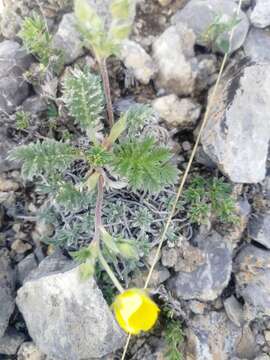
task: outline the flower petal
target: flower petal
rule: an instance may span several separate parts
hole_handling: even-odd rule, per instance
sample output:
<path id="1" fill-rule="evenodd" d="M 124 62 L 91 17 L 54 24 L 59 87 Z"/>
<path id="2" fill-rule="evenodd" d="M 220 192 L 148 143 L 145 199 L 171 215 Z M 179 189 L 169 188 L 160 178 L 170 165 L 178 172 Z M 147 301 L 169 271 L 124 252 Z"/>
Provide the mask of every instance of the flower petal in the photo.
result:
<path id="1" fill-rule="evenodd" d="M 157 321 L 159 310 L 158 306 L 151 299 L 148 295 L 146 291 L 141 289 L 129 289 L 117 296 L 112 306 L 114 310 L 116 318 L 120 326 L 128 333 L 133 334 L 137 334 L 143 331 L 147 331 L 151 329 Z"/>

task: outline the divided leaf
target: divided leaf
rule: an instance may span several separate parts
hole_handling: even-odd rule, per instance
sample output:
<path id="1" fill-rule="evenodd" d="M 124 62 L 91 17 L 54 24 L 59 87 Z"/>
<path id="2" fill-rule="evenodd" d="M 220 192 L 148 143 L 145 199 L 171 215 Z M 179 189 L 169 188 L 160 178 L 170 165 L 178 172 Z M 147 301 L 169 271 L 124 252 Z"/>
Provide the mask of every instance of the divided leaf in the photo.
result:
<path id="1" fill-rule="evenodd" d="M 151 192 L 157 192 L 162 190 L 167 185 L 174 183 L 177 178 L 177 168 L 169 162 L 172 155 L 169 150 L 163 147 L 160 147 L 155 144 L 155 140 L 151 138 L 147 138 L 142 140 L 128 140 L 124 143 L 117 146 L 114 152 L 114 157 L 113 162 L 115 171 L 128 180 L 130 186 L 135 190 L 145 190 Z"/>
<path id="2" fill-rule="evenodd" d="M 52 54 L 52 35 L 49 34 L 46 24 L 42 17 L 36 14 L 31 17 L 27 17 L 24 21 L 22 25 L 21 29 L 18 35 L 23 40 L 23 44 L 27 51 L 32 54 L 36 56 L 39 61 L 45 66 L 49 65 L 49 61 Z"/>
<path id="3" fill-rule="evenodd" d="M 64 89 L 63 99 L 69 111 L 70 115 L 74 117 L 77 123 L 84 129 L 90 130 L 95 128 L 100 123 L 104 109 L 104 96 L 100 77 L 86 70 L 82 71 L 76 68 L 65 80 L 63 85 Z"/>
<path id="4" fill-rule="evenodd" d="M 22 176 L 27 179 L 32 180 L 34 176 L 42 175 L 50 175 L 57 172 L 64 170 L 79 156 L 78 150 L 67 144 L 53 140 L 49 139 L 44 141 L 21 146 L 12 151 L 9 156 L 11 160 L 22 161 Z"/>
<path id="5" fill-rule="evenodd" d="M 132 137 L 138 135 L 138 133 L 140 133 L 144 126 L 152 122 L 155 115 L 155 113 L 152 107 L 148 105 L 142 104 L 135 104 L 129 108 L 127 112 L 123 115 L 126 119 L 127 125 L 127 131 L 129 136 Z"/>

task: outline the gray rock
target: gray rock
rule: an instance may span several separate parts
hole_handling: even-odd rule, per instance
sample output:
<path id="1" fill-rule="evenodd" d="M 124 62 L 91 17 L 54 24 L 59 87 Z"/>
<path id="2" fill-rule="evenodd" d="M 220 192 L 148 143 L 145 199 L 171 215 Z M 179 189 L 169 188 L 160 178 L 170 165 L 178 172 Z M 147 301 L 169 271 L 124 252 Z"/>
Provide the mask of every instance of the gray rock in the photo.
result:
<path id="1" fill-rule="evenodd" d="M 243 10 L 247 10 L 252 4 L 252 0 L 242 0 L 242 8 Z M 241 0 L 232 0 L 237 4 L 239 4 L 239 1 Z"/>
<path id="2" fill-rule="evenodd" d="M 1 228 L 4 224 L 5 213 L 5 209 L 3 205 L 1 205 L 1 199 L 0 202 L 0 230 Z"/>
<path id="3" fill-rule="evenodd" d="M 204 38 L 204 35 L 207 31 L 218 15 L 222 14 L 221 21 L 227 22 L 227 21 L 232 19 L 238 6 L 231 1 L 225 0 L 190 0 L 184 8 L 179 10 L 172 18 L 172 23 L 176 24 L 180 22 L 185 23 L 189 28 L 193 30 L 196 35 L 196 43 L 205 46 L 210 46 L 213 44 L 208 44 Z M 240 16 L 240 23 L 236 25 L 232 42 L 231 52 L 233 52 L 241 47 L 245 40 L 249 27 L 249 22 L 247 17 L 244 12 L 241 11 Z M 220 35 L 220 39 L 229 39 L 230 35 L 230 31 L 229 33 Z M 212 50 L 216 50 L 214 46 Z"/>
<path id="4" fill-rule="evenodd" d="M 200 164 L 201 164 L 210 169 L 214 169 L 216 168 L 216 164 L 204 151 L 201 145 L 198 149 L 196 156 L 196 161 Z"/>
<path id="5" fill-rule="evenodd" d="M 236 326 L 241 327 L 244 323 L 244 318 L 243 307 L 239 301 L 238 301 L 234 295 L 233 295 L 228 298 L 224 300 L 224 306 L 226 313 L 228 317 Z"/>
<path id="6" fill-rule="evenodd" d="M 120 58 L 123 62 L 127 69 L 128 69 L 134 74 L 135 78 L 143 84 L 148 84 L 150 80 L 154 77 L 157 72 L 157 67 L 148 53 L 143 49 L 141 45 L 135 42 L 130 40 L 126 40 L 122 45 L 120 53 Z"/>
<path id="7" fill-rule="evenodd" d="M 244 48 L 245 54 L 253 60 L 256 61 L 266 62 L 270 62 L 270 31 L 266 29 L 263 29 L 251 28 L 244 44 Z"/>
<path id="8" fill-rule="evenodd" d="M 260 213 L 262 214 L 257 214 L 253 217 L 251 219 L 249 223 L 248 229 L 249 235 L 252 239 L 269 249 L 270 249 L 270 213 L 263 213 L 265 214 Z"/>
<path id="9" fill-rule="evenodd" d="M 23 18 L 27 16 L 32 16 L 33 12 L 40 13 L 40 6 L 42 6 L 42 12 L 47 19 L 51 24 L 51 18 L 53 18 L 66 12 L 71 11 L 73 4 L 73 0 L 39 0 L 38 3 L 30 0 L 10 0 L 7 2 L 5 2 L 5 6 L 8 5 L 13 12 L 21 15 Z"/>
<path id="10" fill-rule="evenodd" d="M 0 192 L 6 192 L 17 191 L 20 187 L 19 183 L 13 180 L 14 179 L 9 179 L 5 177 L 0 175 Z"/>
<path id="11" fill-rule="evenodd" d="M 14 329 L 8 329 L 8 330 L 4 335 L 4 336 L 0 338 L 0 354 L 9 355 L 15 355 L 20 346 L 25 340 L 26 338 L 24 334 L 18 332 Z"/>
<path id="12" fill-rule="evenodd" d="M 30 243 L 22 241 L 21 239 L 16 239 L 16 240 L 12 242 L 11 246 L 11 250 L 12 250 L 17 254 L 23 254 L 27 252 L 31 249 L 32 249 L 32 245 Z"/>
<path id="13" fill-rule="evenodd" d="M 234 270 L 236 278 L 237 293 L 242 296 L 245 302 L 245 317 L 249 319 L 259 318 L 265 316 L 270 316 L 270 252 L 258 248 L 252 245 L 248 245 L 243 248 L 236 258 L 234 265 Z"/>
<path id="14" fill-rule="evenodd" d="M 201 112 L 201 105 L 192 99 L 188 98 L 183 99 L 179 99 L 176 95 L 172 94 L 158 98 L 152 102 L 153 107 L 165 122 L 167 126 L 171 128 L 176 127 L 183 129 L 190 129 L 194 128 L 200 116 Z"/>
<path id="15" fill-rule="evenodd" d="M 26 112 L 28 112 L 32 114 L 39 114 L 47 110 L 48 108 L 48 106 L 45 100 L 41 97 L 37 95 L 35 95 L 28 98 L 23 102 L 22 106 L 22 110 Z"/>
<path id="16" fill-rule="evenodd" d="M 197 61 L 194 52 L 195 36 L 192 30 L 189 30 L 184 24 L 177 24 L 176 26 L 172 26 L 165 30 L 165 32 L 158 37 L 153 44 L 153 57 L 159 69 L 158 75 L 155 82 L 158 88 L 162 88 L 169 92 L 172 92 L 178 95 L 188 95 L 192 93 L 194 89 L 195 81 L 197 74 Z"/>
<path id="17" fill-rule="evenodd" d="M 7 4 L 4 8 L 4 9 L 1 15 L 0 28 L 2 35 L 7 39 L 14 39 L 20 29 L 20 24 L 21 26 L 22 19 L 17 13 L 13 11 L 12 7 Z"/>
<path id="18" fill-rule="evenodd" d="M 191 311 L 195 314 L 198 315 L 200 315 L 204 314 L 207 310 L 207 304 L 203 302 L 200 302 L 196 300 L 191 300 L 188 302 L 188 306 Z"/>
<path id="19" fill-rule="evenodd" d="M 149 285 L 150 288 L 156 288 L 170 278 L 170 273 L 167 268 L 157 265 L 153 271 L 153 272 Z M 141 272 L 133 278 L 131 283 L 131 287 L 138 288 L 143 288 L 148 275 L 148 271 L 146 270 L 142 272 Z"/>
<path id="20" fill-rule="evenodd" d="M 266 163 L 268 151 L 268 146 L 270 138 L 270 121 L 266 121 L 265 114 L 270 113 L 270 64 L 244 63 L 244 62 L 228 68 L 218 88 L 216 96 L 215 104 L 212 108 L 208 121 L 201 140 L 204 151 L 219 167 L 221 171 L 229 177 L 233 182 L 240 183 L 256 183 L 262 181 L 266 174 Z"/>
<path id="21" fill-rule="evenodd" d="M 268 354 L 262 354 L 264 355 L 259 355 L 259 356 L 254 359 L 256 360 L 270 360 L 270 356 L 266 355 Z"/>
<path id="22" fill-rule="evenodd" d="M 38 280 L 38 279 L 57 273 L 66 271 L 71 269 L 74 267 L 74 263 L 69 259 L 65 256 L 64 256 L 60 250 L 56 250 L 54 253 L 48 256 L 39 264 L 38 268 L 37 268 L 30 272 L 28 276 L 26 277 L 26 281 Z"/>
<path id="23" fill-rule="evenodd" d="M 203 238 L 199 236 L 194 240 L 200 245 L 196 248 L 197 254 L 195 256 L 195 251 L 191 252 L 191 250 L 183 252 L 187 259 L 183 259 L 179 255 L 178 262 L 182 264 L 182 268 L 169 282 L 170 289 L 176 294 L 178 298 L 186 300 L 196 299 L 202 301 L 213 301 L 220 295 L 229 282 L 232 268 L 232 258 L 230 244 L 217 233 L 215 231 L 207 237 Z"/>
<path id="24" fill-rule="evenodd" d="M 73 13 L 69 13 L 64 15 L 60 23 L 57 31 L 53 38 L 53 46 L 57 49 L 61 50 L 63 54 L 63 60 L 64 64 L 69 64 L 73 62 L 80 56 L 84 54 L 83 45 L 81 40 L 81 36 L 76 26 L 76 19 Z"/>
<path id="25" fill-rule="evenodd" d="M 36 269 L 38 265 L 37 261 L 34 254 L 32 253 L 24 258 L 23 260 L 18 263 L 17 268 L 17 279 L 19 284 L 22 285 L 24 281 L 32 270 Z"/>
<path id="26" fill-rule="evenodd" d="M 242 329 L 233 324 L 227 317 L 225 313 L 221 312 L 211 312 L 205 315 L 196 315 L 189 323 L 189 327 L 187 333 L 187 359 L 198 360 L 216 360 L 214 359 L 230 360 L 237 353 L 237 345 L 241 339 L 242 333 Z"/>
<path id="27" fill-rule="evenodd" d="M 237 352 L 237 356 L 241 359 L 245 358 L 243 359 L 253 360 L 259 352 L 259 349 L 256 343 L 256 340 L 254 335 L 249 325 L 245 324 L 241 330 L 242 331 L 242 335 L 241 339 L 237 345 L 236 348 Z"/>
<path id="28" fill-rule="evenodd" d="M 205 54 L 197 56 L 198 62 L 198 74 L 197 76 L 195 89 L 196 93 L 204 90 L 209 88 L 210 86 L 214 84 L 217 78 L 217 59 L 215 55 L 213 54 Z"/>
<path id="29" fill-rule="evenodd" d="M 13 271 L 10 265 L 10 261 L 6 251 L 4 250 L 0 250 L 0 305 L 1 303 L 0 310 L 0 338 L 3 336 L 8 326 L 9 319 L 13 312 L 15 304 L 15 293 L 14 295 L 15 287 L 15 280 Z"/>
<path id="30" fill-rule="evenodd" d="M 170 268 L 175 266 L 177 262 L 178 258 L 178 253 L 177 249 L 173 248 L 163 247 L 162 252 L 161 262 L 164 267 L 168 267 Z"/>
<path id="31" fill-rule="evenodd" d="M 270 26 L 270 2 L 267 0 L 256 0 L 256 4 L 251 14 L 250 19 L 252 24 L 256 27 L 260 28 L 264 28 L 268 26 Z"/>
<path id="32" fill-rule="evenodd" d="M 268 173 L 263 183 L 263 191 L 264 197 L 268 200 L 270 200 L 270 177 Z"/>
<path id="33" fill-rule="evenodd" d="M 170 278 L 170 273 L 168 270 L 168 269 L 161 267 L 156 267 L 153 272 L 149 285 L 151 287 L 157 287 L 161 284 L 163 283 Z M 143 287 L 148 273 L 147 273 L 144 279 L 144 281 L 142 285 L 141 283 L 141 287 Z"/>
<path id="34" fill-rule="evenodd" d="M 13 170 L 19 168 L 19 163 L 17 162 L 8 160 L 8 155 L 10 150 L 14 148 L 14 146 L 17 146 L 18 144 L 11 136 L 9 130 L 9 118 L 7 114 L 1 114 L 0 112 L 0 173 Z M 0 96 L 0 104 L 1 102 L 1 94 Z"/>
<path id="35" fill-rule="evenodd" d="M 110 353 L 123 346 L 125 339 L 124 335 L 118 326 L 111 312 L 93 278 L 91 278 L 85 282 L 81 281 L 79 275 L 78 266 L 70 270 L 59 272 L 54 272 L 48 275 L 41 276 L 40 270 L 41 264 L 37 276 L 32 276 L 32 280 L 25 281 L 23 286 L 19 289 L 17 297 L 17 304 L 26 322 L 29 333 L 39 349 L 47 355 L 60 360 L 65 360 L 84 359 L 89 357 L 98 358 Z"/>
<path id="36" fill-rule="evenodd" d="M 26 342 L 22 344 L 18 352 L 17 356 L 17 360 L 49 360 L 44 353 L 41 352 L 36 345 L 32 342 Z"/>
<path id="37" fill-rule="evenodd" d="M 16 107 L 22 103 L 27 96 L 29 91 L 29 87 L 27 83 L 23 77 L 23 73 L 27 70 L 31 63 L 32 57 L 26 54 L 26 53 L 18 43 L 10 40 L 6 40 L 0 43 L 0 110 L 9 113 L 15 111 Z"/>

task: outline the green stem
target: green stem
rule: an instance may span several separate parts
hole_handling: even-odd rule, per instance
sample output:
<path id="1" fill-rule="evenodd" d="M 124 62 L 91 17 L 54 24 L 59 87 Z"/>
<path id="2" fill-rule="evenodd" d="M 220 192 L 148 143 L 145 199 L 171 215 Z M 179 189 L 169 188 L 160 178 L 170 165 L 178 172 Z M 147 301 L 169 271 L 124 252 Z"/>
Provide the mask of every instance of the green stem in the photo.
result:
<path id="1" fill-rule="evenodd" d="M 124 289 L 114 274 L 114 273 L 106 261 L 101 252 L 101 250 L 99 250 L 99 256 L 98 254 L 99 260 L 104 269 L 107 273 L 110 278 L 117 289 L 118 289 L 120 293 L 124 292 Z"/>

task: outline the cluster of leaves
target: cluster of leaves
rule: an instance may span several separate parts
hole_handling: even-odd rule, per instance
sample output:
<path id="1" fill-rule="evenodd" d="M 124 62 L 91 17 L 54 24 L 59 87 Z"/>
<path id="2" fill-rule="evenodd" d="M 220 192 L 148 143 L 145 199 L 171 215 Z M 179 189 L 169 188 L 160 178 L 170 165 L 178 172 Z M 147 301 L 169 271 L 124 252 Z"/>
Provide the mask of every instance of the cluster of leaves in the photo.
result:
<path id="1" fill-rule="evenodd" d="M 182 360 L 184 359 L 183 354 L 181 350 L 181 346 L 182 346 L 184 341 L 184 337 L 182 329 L 182 325 L 179 320 L 169 319 L 168 318 L 165 330 L 165 337 L 167 352 L 166 350 L 165 359 L 168 360 Z"/>
<path id="2" fill-rule="evenodd" d="M 29 118 L 29 114 L 24 111 L 17 111 L 16 114 L 16 129 L 19 130 L 26 130 L 29 126 L 30 125 Z"/>
<path id="3" fill-rule="evenodd" d="M 61 52 L 53 47 L 53 40 L 52 36 L 49 32 L 45 19 L 41 16 L 35 13 L 30 17 L 26 17 L 22 24 L 21 30 L 18 35 L 22 39 L 24 47 L 27 51 L 35 56 L 40 63 L 43 69 L 47 69 L 50 64 L 53 69 L 57 69 L 61 62 Z"/>
<path id="4" fill-rule="evenodd" d="M 104 99 L 101 82 L 98 76 L 91 73 L 87 70 L 74 70 L 66 79 L 63 87 L 64 91 L 63 98 L 71 116 L 81 129 L 89 135 L 90 147 L 86 149 L 75 147 L 69 143 L 48 139 L 16 148 L 11 154 L 11 158 L 22 162 L 22 174 L 25 179 L 38 181 L 40 189 L 49 195 L 55 210 L 63 225 L 56 233 L 59 244 L 72 244 L 80 238 L 89 242 L 89 229 L 93 229 L 93 213 L 96 194 L 96 187 L 99 177 L 103 175 L 107 188 L 116 187 L 119 179 L 133 191 L 146 190 L 150 193 L 157 193 L 177 180 L 177 168 L 169 161 L 172 155 L 169 149 L 160 146 L 151 138 L 141 136 L 133 137 L 132 129 L 136 129 L 135 125 L 138 118 L 141 126 L 143 121 L 151 114 L 149 107 L 144 105 L 137 105 L 121 116 L 111 129 L 109 134 L 104 134 L 101 141 L 94 137 L 104 111 Z M 103 228 L 102 237 L 104 254 L 114 263 L 120 255 L 128 260 L 138 260 L 138 249 L 133 239 L 123 239 L 120 235 L 110 234 Z M 84 177 L 78 176 L 74 177 L 71 170 L 77 162 L 82 162 L 87 170 Z M 76 259 L 82 262 L 86 253 L 88 256 L 88 263 L 91 258 L 88 250 L 83 249 L 75 254 Z M 135 219 L 140 226 L 144 215 L 148 219 L 146 214 L 136 214 Z M 72 220 L 69 216 L 73 212 Z M 61 216 L 64 212 L 65 216 Z"/>
<path id="5" fill-rule="evenodd" d="M 232 30 L 239 24 L 240 20 L 235 15 L 228 19 L 224 18 L 224 15 L 217 15 L 202 36 L 202 39 L 207 45 L 212 47 L 218 51 L 222 51 L 224 53 L 228 53 L 230 50 L 230 44 L 229 35 Z"/>
<path id="6" fill-rule="evenodd" d="M 232 187 L 221 178 L 215 178 L 207 180 L 199 176 L 192 180 L 188 188 L 184 193 L 184 201 L 188 208 L 188 216 L 191 223 L 201 224 L 206 223 L 210 216 L 222 223 L 235 224 L 238 220 L 236 213 L 236 206 L 234 198 L 232 196 Z"/>
<path id="7" fill-rule="evenodd" d="M 88 47 L 93 49 L 96 56 L 100 59 L 105 59 L 111 55 L 118 53 L 120 44 L 127 38 L 131 30 L 133 19 L 135 15 L 135 0 L 112 0 L 110 3 L 110 17 L 106 19 L 102 19 L 97 12 L 96 2 L 94 1 L 91 7 L 91 1 L 81 0 L 75 0 L 75 13 L 78 20 L 80 30 L 83 35 L 87 47 Z M 100 7 L 107 5 L 104 1 L 105 5 L 99 4 Z"/>

